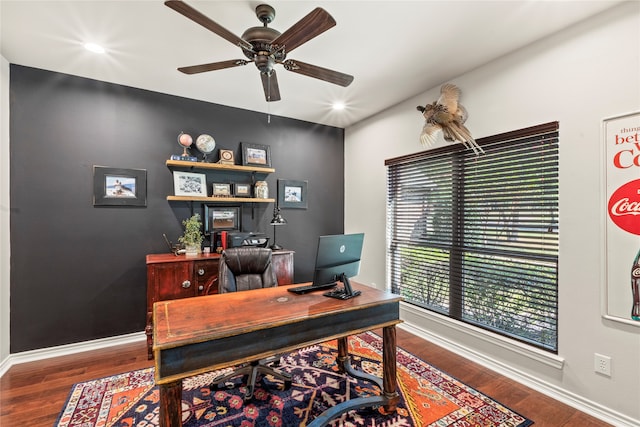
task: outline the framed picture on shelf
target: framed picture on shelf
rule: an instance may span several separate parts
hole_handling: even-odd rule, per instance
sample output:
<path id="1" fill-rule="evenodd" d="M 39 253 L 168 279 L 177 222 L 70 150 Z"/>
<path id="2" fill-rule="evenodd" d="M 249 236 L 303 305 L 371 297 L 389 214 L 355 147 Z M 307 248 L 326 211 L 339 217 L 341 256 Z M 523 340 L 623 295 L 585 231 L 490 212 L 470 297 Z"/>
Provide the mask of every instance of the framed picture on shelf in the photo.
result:
<path id="1" fill-rule="evenodd" d="M 99 166 L 93 166 L 94 183 L 93 206 L 146 206 L 147 203 L 146 196 L 147 185 L 146 170 L 142 169 L 131 169 L 115 168 Z"/>
<path id="2" fill-rule="evenodd" d="M 250 184 L 240 183 L 236 183 L 234 186 L 234 196 L 237 197 L 251 197 L 251 186 Z"/>
<path id="3" fill-rule="evenodd" d="M 213 197 L 230 197 L 232 196 L 231 189 L 231 184 L 225 183 L 213 183 L 212 188 L 213 189 L 212 194 Z"/>
<path id="4" fill-rule="evenodd" d="M 241 143 L 242 153 L 242 165 L 247 166 L 271 167 L 271 162 L 270 147 L 266 145 L 255 144 L 245 143 Z"/>
<path id="5" fill-rule="evenodd" d="M 174 183 L 174 194 L 177 196 L 184 196 L 207 197 L 206 175 L 205 174 L 177 171 L 173 171 Z"/>
<path id="6" fill-rule="evenodd" d="M 222 231 L 241 231 L 241 206 L 225 206 L 205 204 L 204 207 L 204 230 L 206 235 Z"/>
<path id="7" fill-rule="evenodd" d="M 292 208 L 307 209 L 307 185 L 308 181 L 286 180 L 282 180 L 278 179 L 278 207 L 283 208 Z"/>

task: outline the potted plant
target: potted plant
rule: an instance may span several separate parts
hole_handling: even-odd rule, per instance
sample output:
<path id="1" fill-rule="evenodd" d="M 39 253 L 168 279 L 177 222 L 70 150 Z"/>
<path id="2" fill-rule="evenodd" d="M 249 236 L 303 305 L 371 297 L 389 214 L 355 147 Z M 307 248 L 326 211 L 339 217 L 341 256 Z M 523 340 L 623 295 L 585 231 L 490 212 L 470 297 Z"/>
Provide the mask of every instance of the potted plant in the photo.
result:
<path id="1" fill-rule="evenodd" d="M 182 223 L 185 228 L 184 234 L 178 238 L 180 243 L 184 244 L 186 251 L 186 255 L 198 255 L 201 251 L 201 245 L 204 239 L 201 229 L 200 215 L 196 213 L 189 218 L 182 221 Z"/>

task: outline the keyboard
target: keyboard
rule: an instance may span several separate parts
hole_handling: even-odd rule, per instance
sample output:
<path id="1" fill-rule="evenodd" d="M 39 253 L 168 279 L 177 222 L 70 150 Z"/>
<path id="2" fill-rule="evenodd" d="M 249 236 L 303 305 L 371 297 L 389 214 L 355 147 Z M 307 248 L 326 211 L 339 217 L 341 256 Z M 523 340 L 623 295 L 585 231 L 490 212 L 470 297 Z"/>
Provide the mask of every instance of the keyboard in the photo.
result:
<path id="1" fill-rule="evenodd" d="M 336 286 L 336 282 L 332 283 L 318 285 L 313 285 L 313 284 L 287 288 L 288 291 L 293 293 L 300 294 L 332 288 Z"/>

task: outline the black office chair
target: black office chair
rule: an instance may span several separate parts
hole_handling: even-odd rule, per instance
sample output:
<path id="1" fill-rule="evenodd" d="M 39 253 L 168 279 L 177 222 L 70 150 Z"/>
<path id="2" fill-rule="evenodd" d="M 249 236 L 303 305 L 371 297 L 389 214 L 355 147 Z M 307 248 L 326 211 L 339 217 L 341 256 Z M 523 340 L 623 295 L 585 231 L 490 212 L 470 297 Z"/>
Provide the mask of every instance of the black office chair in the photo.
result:
<path id="1" fill-rule="evenodd" d="M 218 292 L 223 293 L 244 291 L 277 286 L 277 279 L 271 263 L 272 252 L 269 248 L 249 247 L 239 247 L 226 249 L 220 258 L 218 277 Z M 254 361 L 237 369 L 231 373 L 215 380 L 218 386 L 237 376 L 242 375 L 246 378 L 247 390 L 244 397 L 247 401 L 252 398 L 258 374 L 271 375 L 285 382 L 285 388 L 291 387 L 292 376 L 274 369 L 269 364 L 279 365 L 280 357 L 273 357 Z M 257 311 L 263 308 L 256 307 Z"/>

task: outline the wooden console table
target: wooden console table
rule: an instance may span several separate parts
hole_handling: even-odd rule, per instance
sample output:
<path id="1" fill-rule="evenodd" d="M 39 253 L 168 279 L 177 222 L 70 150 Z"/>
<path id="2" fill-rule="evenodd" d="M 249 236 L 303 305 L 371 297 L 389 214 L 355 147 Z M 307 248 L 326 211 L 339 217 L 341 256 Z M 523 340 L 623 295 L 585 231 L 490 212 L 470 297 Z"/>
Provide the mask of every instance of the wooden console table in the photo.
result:
<path id="1" fill-rule="evenodd" d="M 362 292 L 360 296 L 347 300 L 328 298 L 317 292 L 300 295 L 287 292 L 287 286 L 169 301 L 155 303 L 153 312 L 154 328 L 155 379 L 160 391 L 160 427 L 181 427 L 182 379 L 202 373 L 232 366 L 338 338 L 338 361 L 344 372 L 370 380 L 375 377 L 354 371 L 349 364 L 347 336 L 378 328 L 383 328 L 383 379 L 375 382 L 382 387 L 382 395 L 348 400 L 331 408 L 311 422 L 308 427 L 326 426 L 332 419 L 349 410 L 382 404 L 390 412 L 395 411 L 399 398 L 396 388 L 396 334 L 395 325 L 399 323 L 399 296 L 352 282 L 353 288 Z"/>
<path id="2" fill-rule="evenodd" d="M 151 254 L 146 256 L 147 274 L 147 303 L 146 326 L 145 331 L 147 338 L 148 360 L 153 358 L 152 346 L 153 326 L 152 316 L 153 304 L 158 301 L 162 301 L 203 296 L 218 293 L 217 275 L 220 255 L 216 253 L 208 254 L 201 254 L 197 256 L 175 255 L 171 253 L 165 254 Z M 273 251 L 272 263 L 280 286 L 294 283 L 294 251 L 286 250 Z"/>

